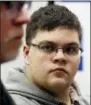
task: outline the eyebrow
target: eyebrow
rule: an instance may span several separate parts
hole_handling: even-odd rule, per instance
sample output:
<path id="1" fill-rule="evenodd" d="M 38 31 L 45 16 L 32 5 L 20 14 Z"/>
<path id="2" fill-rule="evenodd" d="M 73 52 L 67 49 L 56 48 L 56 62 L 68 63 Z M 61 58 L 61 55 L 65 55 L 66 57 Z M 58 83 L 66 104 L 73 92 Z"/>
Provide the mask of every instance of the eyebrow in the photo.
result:
<path id="1" fill-rule="evenodd" d="M 38 43 L 41 44 L 49 44 L 56 45 L 56 43 L 52 41 L 45 40 Z"/>
<path id="2" fill-rule="evenodd" d="M 41 44 L 49 44 L 56 45 L 58 44 L 52 41 L 45 40 L 38 43 Z M 71 45 L 75 46 L 79 46 L 79 44 L 75 42 L 69 42 L 71 43 L 67 43 L 62 46 L 66 46 L 64 45 L 73 46 Z"/>
<path id="3" fill-rule="evenodd" d="M 71 45 L 75 46 L 79 46 L 79 44 L 75 42 L 72 42 L 65 45 L 71 46 Z"/>

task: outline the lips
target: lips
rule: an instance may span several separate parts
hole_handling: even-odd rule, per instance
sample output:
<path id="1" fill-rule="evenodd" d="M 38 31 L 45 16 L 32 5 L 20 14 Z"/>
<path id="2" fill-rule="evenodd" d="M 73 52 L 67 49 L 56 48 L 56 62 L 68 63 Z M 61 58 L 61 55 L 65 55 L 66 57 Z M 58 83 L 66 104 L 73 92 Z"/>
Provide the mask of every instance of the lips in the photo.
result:
<path id="1" fill-rule="evenodd" d="M 17 40 L 21 40 L 23 35 L 22 31 L 19 31 L 15 30 L 17 31 L 13 30 L 11 31 L 10 32 L 9 30 L 8 35 L 6 39 L 7 42 Z"/>
<path id="2" fill-rule="evenodd" d="M 22 35 L 18 35 L 13 38 L 15 39 L 22 39 Z"/>
<path id="3" fill-rule="evenodd" d="M 14 39 L 14 38 L 17 39 L 21 39 L 23 35 L 22 33 L 16 33 L 12 35 L 11 38 Z"/>
<path id="4" fill-rule="evenodd" d="M 51 72 L 59 72 L 57 71 L 62 72 L 63 72 L 67 74 L 69 73 L 63 68 L 56 68 L 50 71 Z"/>

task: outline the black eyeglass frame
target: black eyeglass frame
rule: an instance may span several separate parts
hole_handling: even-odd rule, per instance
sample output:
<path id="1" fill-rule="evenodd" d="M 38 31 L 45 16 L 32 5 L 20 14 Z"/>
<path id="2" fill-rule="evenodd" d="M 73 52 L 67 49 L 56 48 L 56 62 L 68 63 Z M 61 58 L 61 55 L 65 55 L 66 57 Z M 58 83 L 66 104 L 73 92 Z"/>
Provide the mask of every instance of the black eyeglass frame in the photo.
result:
<path id="1" fill-rule="evenodd" d="M 54 47 L 56 48 L 52 49 L 54 50 L 49 52 L 58 52 L 58 49 L 62 49 L 64 54 L 66 51 L 65 52 L 66 47 L 60 48 Z M 44 48 L 40 47 L 40 43 L 39 45 L 37 44 L 31 43 L 29 44 L 41 50 L 44 50 L 42 49 Z M 78 48 L 81 54 L 83 51 L 83 49 L 81 47 L 77 46 L 76 48 Z M 74 55 L 76 55 L 75 53 Z M 70 54 L 69 53 L 69 55 L 70 55 Z"/>

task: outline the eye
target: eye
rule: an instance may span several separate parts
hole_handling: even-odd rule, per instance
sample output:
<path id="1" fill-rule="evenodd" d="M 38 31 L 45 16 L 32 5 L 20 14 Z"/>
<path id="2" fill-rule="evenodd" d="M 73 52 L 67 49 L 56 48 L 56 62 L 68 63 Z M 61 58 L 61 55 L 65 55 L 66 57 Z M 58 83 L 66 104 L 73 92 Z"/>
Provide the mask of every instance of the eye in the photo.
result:
<path id="1" fill-rule="evenodd" d="M 70 55 L 78 54 L 79 49 L 77 48 L 79 47 L 74 47 L 70 46 L 72 47 L 67 47 L 65 48 L 65 52 Z"/>
<path id="2" fill-rule="evenodd" d="M 42 45 L 44 46 L 40 46 L 40 49 L 44 51 L 45 52 L 49 52 L 50 53 L 54 51 L 55 49 L 55 47 L 51 45 Z"/>

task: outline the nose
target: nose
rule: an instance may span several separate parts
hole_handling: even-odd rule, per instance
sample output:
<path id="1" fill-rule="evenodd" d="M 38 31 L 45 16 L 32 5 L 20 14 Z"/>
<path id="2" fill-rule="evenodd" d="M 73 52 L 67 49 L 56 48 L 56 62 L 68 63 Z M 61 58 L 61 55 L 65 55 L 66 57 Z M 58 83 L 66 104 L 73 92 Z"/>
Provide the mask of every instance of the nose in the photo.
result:
<path id="1" fill-rule="evenodd" d="M 14 25 L 22 25 L 29 22 L 30 20 L 29 9 L 27 8 L 23 8 L 25 7 L 21 8 L 21 9 L 16 16 L 12 21 Z"/>
<path id="2" fill-rule="evenodd" d="M 66 58 L 64 54 L 62 49 L 58 49 L 58 50 L 53 58 L 53 62 L 67 63 L 66 62 Z"/>

